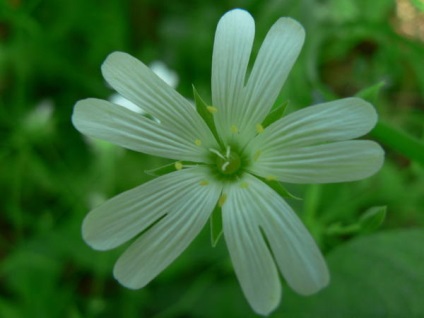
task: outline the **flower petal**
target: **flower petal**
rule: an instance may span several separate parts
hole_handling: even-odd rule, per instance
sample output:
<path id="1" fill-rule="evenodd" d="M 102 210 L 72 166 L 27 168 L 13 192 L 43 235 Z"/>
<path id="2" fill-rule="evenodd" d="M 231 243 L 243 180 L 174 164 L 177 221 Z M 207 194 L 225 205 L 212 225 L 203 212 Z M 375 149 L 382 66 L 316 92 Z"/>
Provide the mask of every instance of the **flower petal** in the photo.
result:
<path id="1" fill-rule="evenodd" d="M 281 286 L 277 269 L 275 263 L 260 231 L 258 220 L 258 213 L 263 213 L 252 207 L 253 201 L 249 195 L 251 193 L 242 188 L 238 183 L 227 187 L 223 192 L 227 195 L 227 199 L 222 208 L 223 222 L 223 229 L 225 238 L 236 274 L 245 296 L 255 312 L 263 315 L 267 315 L 277 307 L 280 301 L 281 295 Z"/>
<path id="2" fill-rule="evenodd" d="M 129 240 L 146 229 L 159 219 L 167 214 L 165 218 L 167 223 L 170 217 L 177 215 L 189 222 L 200 222 L 199 217 L 207 219 L 207 215 L 212 211 L 219 195 L 217 186 L 213 185 L 203 186 L 199 183 L 206 180 L 206 167 L 196 167 L 175 172 L 162 176 L 133 189 L 120 194 L 91 211 L 86 217 L 83 223 L 82 232 L 84 240 L 92 247 L 99 250 L 105 250 L 113 248 Z M 194 214 L 193 219 L 187 219 L 187 214 Z"/>
<path id="3" fill-rule="evenodd" d="M 359 180 L 370 176 L 377 172 L 382 166 L 384 159 L 384 151 L 378 144 L 372 141 L 364 140 L 350 140 L 327 144 L 287 149 L 283 147 L 277 148 L 269 149 L 260 153 L 249 169 L 253 173 L 263 177 L 274 177 L 281 181 L 295 183 L 322 183 L 343 182 Z"/>
<path id="4" fill-rule="evenodd" d="M 117 280 L 126 287 L 135 289 L 141 288 L 147 284 L 154 278 L 188 247 L 191 242 L 198 234 L 204 226 L 216 204 L 222 189 L 220 184 L 211 182 L 206 185 L 201 185 L 201 181 L 205 181 L 206 170 L 200 167 L 181 172 L 181 178 L 178 188 L 174 184 L 152 187 L 150 184 L 149 189 L 153 188 L 157 191 L 163 192 L 161 196 L 154 194 L 156 202 L 147 208 L 155 211 L 146 211 L 144 201 L 141 208 L 146 214 L 159 216 L 168 213 L 159 222 L 140 236 L 124 253 L 118 260 L 114 268 L 114 275 Z M 138 220 L 133 220 L 139 224 L 143 224 Z"/>
<path id="5" fill-rule="evenodd" d="M 327 285 L 329 281 L 329 274 L 327 266 L 323 257 L 319 249 L 308 231 L 287 203 L 274 191 L 261 181 L 250 175 L 246 175 L 243 182 L 244 188 L 239 190 L 238 198 L 245 204 L 245 209 L 244 214 L 248 208 L 251 215 L 256 219 L 258 224 L 262 229 L 268 241 L 279 268 L 287 282 L 296 292 L 306 295 L 314 293 L 318 291 Z"/>
<path id="6" fill-rule="evenodd" d="M 246 72 L 253 43 L 255 30 L 254 21 L 250 14 L 244 10 L 236 9 L 226 13 L 220 20 L 217 27 L 214 44 L 212 63 L 212 98 L 213 106 L 217 108 L 218 112 L 214 114 L 217 128 L 225 141 L 231 132 L 230 127 L 234 124 L 239 124 L 233 120 L 242 109 L 242 90 L 244 85 Z"/>
<path id="7" fill-rule="evenodd" d="M 271 109 L 277 98 L 285 81 L 301 50 L 304 41 L 305 33 L 303 27 L 296 21 L 290 18 L 280 18 L 272 27 L 268 33 L 261 47 L 255 62 L 244 92 L 243 110 L 238 110 L 241 116 L 240 120 L 240 131 L 251 135 L 256 133 L 255 126 L 262 122 Z"/>
<path id="8" fill-rule="evenodd" d="M 177 160 L 200 161 L 205 161 L 208 157 L 208 151 L 203 147 L 197 146 L 192 140 L 188 140 L 169 131 L 160 124 L 143 116 L 143 115 L 103 100 L 93 99 L 87 99 L 78 102 L 75 107 L 72 119 L 74 126 L 82 133 L 91 137 L 103 139 L 123 147 L 148 154 Z"/>
<path id="9" fill-rule="evenodd" d="M 251 147 L 258 148 L 250 150 L 254 152 L 260 149 L 265 152 L 274 148 L 291 148 L 308 146 L 328 142 L 346 140 L 359 137 L 369 132 L 375 125 L 377 121 L 377 114 L 373 106 L 367 102 L 359 98 L 346 98 L 330 102 L 308 107 L 292 113 L 277 121 L 267 128 L 252 141 Z"/>
<path id="10" fill-rule="evenodd" d="M 155 117 L 170 131 L 181 136 L 187 140 L 200 140 L 205 148 L 216 147 L 216 142 L 208 127 L 192 105 L 183 97 L 161 79 L 145 65 L 135 58 L 125 53 L 119 52 L 114 52 L 109 55 L 102 66 L 103 75 L 110 85 L 117 91 L 126 98 L 137 105 L 145 111 Z"/>

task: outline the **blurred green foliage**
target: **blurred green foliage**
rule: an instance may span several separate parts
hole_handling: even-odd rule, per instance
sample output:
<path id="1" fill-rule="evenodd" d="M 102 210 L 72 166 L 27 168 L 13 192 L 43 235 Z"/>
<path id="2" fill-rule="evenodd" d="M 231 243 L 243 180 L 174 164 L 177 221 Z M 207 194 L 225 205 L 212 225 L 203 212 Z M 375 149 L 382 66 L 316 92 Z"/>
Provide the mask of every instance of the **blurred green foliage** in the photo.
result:
<path id="1" fill-rule="evenodd" d="M 184 254 L 147 287 L 139 291 L 127 290 L 114 281 L 112 274 L 113 263 L 123 248 L 104 253 L 94 251 L 85 245 L 80 234 L 80 224 L 88 210 L 105 199 L 150 179 L 143 171 L 168 163 L 163 160 L 124 150 L 103 142 L 84 139 L 72 126 L 70 120 L 74 102 L 87 97 L 108 98 L 112 93 L 100 75 L 100 65 L 109 53 L 116 50 L 127 51 L 147 64 L 160 59 L 179 74 L 178 92 L 192 99 L 192 83 L 203 97 L 210 98 L 210 71 L 213 40 L 217 21 L 224 12 L 235 7 L 245 8 L 255 16 L 257 28 L 256 50 L 272 23 L 280 16 L 292 16 L 305 26 L 307 35 L 305 47 L 282 92 L 277 104 L 289 101 L 288 112 L 326 100 L 363 93 L 365 98 L 372 100 L 380 113 L 381 123 L 369 136 L 385 144 L 387 154 L 384 168 L 376 175 L 366 180 L 343 184 L 301 186 L 287 185 L 288 190 L 304 200 L 289 200 L 314 235 L 328 257 L 334 280 L 328 289 L 313 297 L 300 297 L 285 288 L 287 296 L 272 317 L 346 317 L 423 317 L 424 311 L 423 269 L 424 181 L 423 145 L 424 141 L 424 102 L 423 41 L 403 35 L 394 0 L 269 0 L 230 1 L 86 0 L 0 0 L 0 7 L 0 297 L 0 317 L 255 317 L 243 297 L 233 272 L 223 239 L 212 249 L 209 234 L 207 227 Z M 360 231 L 366 211 L 387 205 L 386 219 L 373 220 L 372 231 Z"/>

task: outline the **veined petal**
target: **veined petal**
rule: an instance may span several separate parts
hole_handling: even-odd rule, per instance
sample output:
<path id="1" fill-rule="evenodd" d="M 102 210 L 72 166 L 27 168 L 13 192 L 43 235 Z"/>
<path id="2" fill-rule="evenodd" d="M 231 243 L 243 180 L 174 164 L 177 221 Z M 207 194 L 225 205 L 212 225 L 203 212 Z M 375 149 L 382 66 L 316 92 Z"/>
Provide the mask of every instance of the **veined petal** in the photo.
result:
<path id="1" fill-rule="evenodd" d="M 182 253 L 199 233 L 207 221 L 217 202 L 222 189 L 221 185 L 212 181 L 205 185 L 206 169 L 201 167 L 181 172 L 184 176 L 176 188 L 169 184 L 164 186 L 165 191 L 156 186 L 156 191 L 162 191 L 162 196 L 156 196 L 156 204 L 149 207 L 154 210 L 156 216 L 167 213 L 159 222 L 140 236 L 124 253 L 118 260 L 114 268 L 114 275 L 117 280 L 126 287 L 136 289 L 145 286 Z M 147 212 L 143 205 L 143 211 Z M 138 224 L 142 222 L 135 220 Z M 178 191 L 183 192 L 182 196 Z M 150 212 L 146 213 L 155 214 Z"/>
<path id="2" fill-rule="evenodd" d="M 82 232 L 84 240 L 92 247 L 99 250 L 105 250 L 113 248 L 129 240 L 146 229 L 163 216 L 167 215 L 160 224 L 178 216 L 195 225 L 207 218 L 216 203 L 220 191 L 215 184 L 203 185 L 208 180 L 206 167 L 196 167 L 189 169 L 185 169 L 164 175 L 133 189 L 120 194 L 91 211 L 86 217 L 83 223 Z M 141 268 L 141 264 L 136 264 L 137 268 Z M 138 246 L 142 243 L 138 243 L 134 246 Z"/>
<path id="3" fill-rule="evenodd" d="M 305 33 L 303 27 L 296 21 L 290 18 L 280 18 L 272 27 L 268 33 L 261 47 L 244 91 L 244 100 L 243 105 L 244 109 L 239 109 L 240 119 L 240 129 L 241 133 L 251 136 L 256 133 L 255 126 L 262 122 L 271 109 L 277 98 L 285 81 L 301 50 L 304 41 Z"/>
<path id="4" fill-rule="evenodd" d="M 258 213 L 263 213 L 263 211 L 259 211 L 253 207 L 254 201 L 251 196 L 250 192 L 239 184 L 231 184 L 223 190 L 227 198 L 222 208 L 223 224 L 224 237 L 231 257 L 235 272 L 245 296 L 253 309 L 258 313 L 263 315 L 267 315 L 277 307 L 280 301 L 281 295 L 281 286 L 277 269 L 275 263 L 260 231 L 258 219 Z"/>
<path id="5" fill-rule="evenodd" d="M 249 146 L 252 152 L 257 152 L 260 148 L 262 152 L 271 151 L 275 148 L 296 148 L 324 143 L 351 139 L 359 137 L 369 132 L 375 125 L 377 121 L 377 114 L 373 106 L 367 102 L 359 98 L 347 98 L 343 99 L 308 107 L 292 113 L 277 121 L 267 128 L 253 140 Z"/>
<path id="6" fill-rule="evenodd" d="M 281 272 L 288 283 L 294 290 L 301 294 L 307 295 L 317 292 L 328 284 L 329 280 L 329 273 L 324 259 L 319 249 L 308 231 L 287 203 L 274 191 L 261 181 L 250 175 L 246 174 L 243 182 L 245 186 L 238 191 L 238 197 L 241 202 L 244 202 L 244 212 L 254 216 L 258 226 L 262 228 Z"/>
<path id="7" fill-rule="evenodd" d="M 155 117 L 170 131 L 194 142 L 199 139 L 205 149 L 218 146 L 208 127 L 192 105 L 187 100 L 168 85 L 144 64 L 135 58 L 123 52 L 114 52 L 108 56 L 102 66 L 103 75 L 109 84 L 118 92 L 126 98 L 134 103 L 148 113 Z"/>
<path id="8" fill-rule="evenodd" d="M 212 63 L 212 101 L 213 105 L 218 111 L 214 115 L 217 128 L 221 135 L 226 140 L 231 133 L 231 126 L 240 124 L 234 120 L 239 114 L 243 107 L 242 102 L 242 90 L 244 85 L 245 77 L 254 38 L 255 29 L 254 20 L 248 12 L 240 9 L 235 9 L 225 14 L 220 20 L 217 27 L 214 44 Z"/>
<path id="9" fill-rule="evenodd" d="M 295 183 L 322 183 L 343 182 L 359 180 L 370 176 L 377 172 L 382 166 L 384 159 L 384 151 L 378 144 L 372 141 L 364 140 L 351 140 L 305 147 L 293 148 L 276 147 L 262 152 L 253 160 L 252 165 L 249 169 L 252 173 L 264 177 L 275 177 L 281 181 Z"/>
<path id="10" fill-rule="evenodd" d="M 203 147 L 197 146 L 193 140 L 186 139 L 182 136 L 169 131 L 163 125 L 151 120 L 140 114 L 103 100 L 95 99 L 87 99 L 78 102 L 75 107 L 72 119 L 74 126 L 82 133 L 92 137 L 102 139 L 126 148 L 144 153 L 167 158 L 179 160 L 198 161 L 205 161 L 208 157 L 208 151 Z"/>

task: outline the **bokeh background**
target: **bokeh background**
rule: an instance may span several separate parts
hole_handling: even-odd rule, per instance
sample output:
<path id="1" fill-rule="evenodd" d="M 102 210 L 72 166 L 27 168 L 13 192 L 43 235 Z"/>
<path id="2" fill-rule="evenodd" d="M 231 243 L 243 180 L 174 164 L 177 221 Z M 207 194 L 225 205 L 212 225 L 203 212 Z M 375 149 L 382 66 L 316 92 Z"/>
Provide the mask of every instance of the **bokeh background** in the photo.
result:
<path id="1" fill-rule="evenodd" d="M 256 21 L 256 51 L 270 26 L 281 16 L 290 16 L 303 23 L 307 34 L 305 46 L 277 102 L 289 101 L 288 112 L 316 103 L 357 94 L 373 102 L 380 115 L 380 122 L 367 138 L 382 143 L 386 151 L 386 161 L 382 171 L 367 180 L 341 184 L 300 186 L 288 185 L 289 190 L 303 199 L 290 201 L 315 237 L 326 256 L 332 273 L 331 285 L 317 295 L 306 297 L 296 295 L 285 284 L 281 306 L 270 317 L 400 317 L 424 317 L 424 57 L 424 2 L 420 0 L 250 0 L 246 1 L 76 0 L 0 0 L 0 318 L 37 317 L 256 317 L 245 300 L 234 275 L 224 241 L 211 248 L 208 226 L 182 256 L 144 289 L 135 291 L 120 286 L 112 277 L 113 263 L 125 247 L 107 252 L 92 251 L 81 239 L 80 229 L 83 218 L 91 208 L 116 194 L 150 179 L 143 171 L 165 164 L 165 160 L 121 149 L 105 142 L 87 139 L 74 129 L 70 120 L 75 101 L 89 97 L 109 99 L 113 93 L 101 77 L 100 65 L 110 52 L 118 50 L 130 53 L 149 65 L 154 62 L 163 63 L 178 81 L 177 90 L 191 100 L 193 83 L 206 101 L 210 99 L 210 66 L 215 27 L 221 15 L 233 7 L 242 7 L 251 12 Z"/>

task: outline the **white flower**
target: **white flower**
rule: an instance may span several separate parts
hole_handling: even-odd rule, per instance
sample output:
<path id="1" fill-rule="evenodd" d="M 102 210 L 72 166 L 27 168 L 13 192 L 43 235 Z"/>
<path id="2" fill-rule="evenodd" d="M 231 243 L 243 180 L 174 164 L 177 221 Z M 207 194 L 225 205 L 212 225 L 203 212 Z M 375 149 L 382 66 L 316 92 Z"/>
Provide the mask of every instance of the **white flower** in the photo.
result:
<path id="1" fill-rule="evenodd" d="M 204 226 L 217 204 L 222 208 L 223 232 L 237 277 L 248 302 L 258 314 L 268 314 L 279 304 L 281 292 L 278 270 L 282 273 L 289 285 L 300 294 L 309 295 L 328 285 L 329 275 L 325 261 L 311 236 L 288 204 L 267 184 L 269 180 L 297 183 L 319 183 L 352 181 L 368 177 L 380 169 L 384 155 L 380 146 L 372 141 L 351 139 L 364 135 L 376 124 L 377 116 L 373 107 L 361 99 L 349 98 L 308 107 L 277 120 L 267 126 L 266 119 L 300 51 L 304 38 L 304 30 L 297 22 L 289 18 L 281 18 L 272 26 L 261 47 L 249 77 L 246 76 L 254 35 L 254 21 L 248 12 L 237 9 L 224 14 L 218 25 L 215 38 L 212 66 L 212 105 L 197 111 L 188 101 L 160 79 L 144 64 L 124 53 L 112 53 L 102 65 L 103 75 L 110 85 L 126 98 L 160 121 L 160 123 L 106 101 L 94 99 L 81 100 L 75 107 L 72 121 L 78 130 L 92 137 L 100 138 L 133 150 L 176 160 L 174 171 L 114 197 L 88 214 L 83 223 L 83 237 L 88 244 L 98 250 L 112 249 L 146 231 L 134 241 L 118 260 L 114 269 L 114 276 L 125 286 L 136 289 L 145 286 L 182 253 Z"/>

